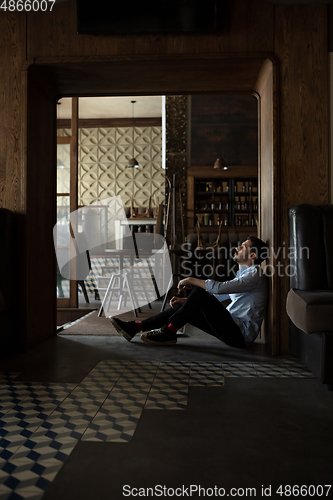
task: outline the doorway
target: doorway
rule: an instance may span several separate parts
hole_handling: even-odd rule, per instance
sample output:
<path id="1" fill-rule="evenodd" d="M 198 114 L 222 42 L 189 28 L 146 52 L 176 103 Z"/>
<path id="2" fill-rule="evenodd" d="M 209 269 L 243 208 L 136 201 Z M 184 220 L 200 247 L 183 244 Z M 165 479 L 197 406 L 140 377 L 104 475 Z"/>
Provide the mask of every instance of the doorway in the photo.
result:
<path id="1" fill-rule="evenodd" d="M 162 94 L 173 95 L 182 94 L 239 92 L 256 93 L 260 101 L 259 112 L 259 121 L 271 119 L 271 126 L 267 133 L 260 135 L 259 145 L 260 157 L 259 173 L 261 185 L 265 181 L 265 191 L 269 206 L 262 205 L 261 217 L 263 228 L 261 236 L 273 247 L 277 240 L 278 216 L 276 203 L 278 186 L 276 166 L 277 146 L 273 141 L 277 126 L 275 99 L 276 95 L 275 62 L 256 54 L 256 56 L 223 56 L 173 57 L 148 60 L 140 57 L 125 61 L 118 58 L 94 61 L 60 62 L 47 62 L 31 65 L 25 73 L 27 100 L 26 160 L 24 165 L 27 188 L 27 211 L 30 215 L 27 225 L 27 238 L 26 259 L 30 265 L 26 277 L 26 323 L 25 334 L 28 347 L 55 334 L 56 330 L 55 278 L 56 274 L 52 235 L 49 230 L 56 219 L 54 194 L 56 190 L 55 179 L 56 154 L 55 147 L 56 126 L 55 103 L 59 96 L 154 95 Z M 272 277 L 270 315 L 266 323 L 267 337 L 272 353 L 276 353 L 278 325 L 274 318 L 278 317 L 277 282 Z M 43 279 L 48 285 L 41 304 L 42 314 L 39 318 L 40 328 L 34 321 L 29 297 L 34 295 L 31 291 L 36 290 L 35 277 L 38 272 L 43 273 Z M 129 78 L 128 74 L 139 74 L 140 78 L 134 80 Z M 36 190 L 43 192 L 36 205 Z M 43 172 L 40 165 L 47 165 Z M 47 85 L 47 91 L 43 91 L 43 85 Z M 42 240 L 42 246 L 34 244 Z M 51 124 L 46 130 L 45 123 Z M 41 72 L 45 78 L 40 80 Z M 261 160 L 265 154 L 265 163 Z"/>

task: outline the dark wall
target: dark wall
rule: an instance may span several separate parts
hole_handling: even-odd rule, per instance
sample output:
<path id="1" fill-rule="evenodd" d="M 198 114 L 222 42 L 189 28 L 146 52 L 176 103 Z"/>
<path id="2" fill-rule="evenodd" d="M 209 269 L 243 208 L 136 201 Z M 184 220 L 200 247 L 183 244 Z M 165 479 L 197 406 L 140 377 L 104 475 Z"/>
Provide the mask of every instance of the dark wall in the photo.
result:
<path id="1" fill-rule="evenodd" d="M 258 121 L 257 98 L 251 95 L 231 95 L 199 95 L 191 97 L 191 156 L 190 163 L 194 166 L 212 166 L 217 158 L 224 158 L 229 165 L 240 166 L 252 166 L 258 164 Z"/>

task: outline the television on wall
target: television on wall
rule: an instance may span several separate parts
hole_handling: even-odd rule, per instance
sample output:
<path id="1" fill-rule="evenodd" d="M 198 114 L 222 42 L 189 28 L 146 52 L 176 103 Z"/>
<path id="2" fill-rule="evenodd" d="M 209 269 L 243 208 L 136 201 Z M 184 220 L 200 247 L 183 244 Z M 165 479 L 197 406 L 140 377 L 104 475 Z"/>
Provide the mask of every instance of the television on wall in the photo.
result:
<path id="1" fill-rule="evenodd" d="M 78 34 L 102 35 L 135 34 L 200 33 L 212 33 L 218 31 L 218 6 L 221 0 L 144 0 L 130 3 L 119 0 L 93 0 L 77 0 L 77 10 Z"/>

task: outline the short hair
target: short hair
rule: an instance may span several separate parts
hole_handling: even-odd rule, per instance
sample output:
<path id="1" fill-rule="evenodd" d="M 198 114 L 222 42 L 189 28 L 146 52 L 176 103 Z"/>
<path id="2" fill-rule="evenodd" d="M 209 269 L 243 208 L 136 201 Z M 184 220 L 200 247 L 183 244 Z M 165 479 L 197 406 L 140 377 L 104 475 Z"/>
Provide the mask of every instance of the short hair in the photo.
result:
<path id="1" fill-rule="evenodd" d="M 261 239 L 254 236 L 248 236 L 248 238 L 247 239 L 251 241 L 252 246 L 251 244 L 250 252 L 255 252 L 256 254 L 256 259 L 254 259 L 254 264 L 260 265 L 268 256 L 268 252 L 269 253 L 267 244 L 262 240 Z"/>

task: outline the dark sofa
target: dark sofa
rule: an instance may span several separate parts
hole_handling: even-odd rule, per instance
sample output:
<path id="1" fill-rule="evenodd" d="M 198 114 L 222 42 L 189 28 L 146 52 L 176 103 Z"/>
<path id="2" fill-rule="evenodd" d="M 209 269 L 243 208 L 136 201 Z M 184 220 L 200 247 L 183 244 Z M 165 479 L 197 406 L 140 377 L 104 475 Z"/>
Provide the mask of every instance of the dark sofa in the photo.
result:
<path id="1" fill-rule="evenodd" d="M 333 205 L 324 205 L 316 206 L 308 204 L 300 204 L 292 207 L 289 211 L 290 248 L 290 258 L 291 272 L 290 283 L 291 289 L 288 294 L 286 305 L 287 313 L 291 320 L 290 345 L 291 349 L 322 383 L 327 384 L 329 389 L 333 391 Z"/>

